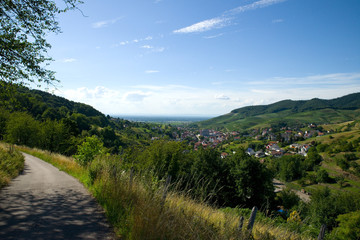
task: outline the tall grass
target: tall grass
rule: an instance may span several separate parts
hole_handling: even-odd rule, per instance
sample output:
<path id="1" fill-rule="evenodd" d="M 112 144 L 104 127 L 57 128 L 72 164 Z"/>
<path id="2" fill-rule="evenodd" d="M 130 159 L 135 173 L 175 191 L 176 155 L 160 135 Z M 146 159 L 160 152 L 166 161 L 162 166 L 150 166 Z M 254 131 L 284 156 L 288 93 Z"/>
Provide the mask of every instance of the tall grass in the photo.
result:
<path id="1" fill-rule="evenodd" d="M 42 151 L 21 148 L 22 150 L 46 160 L 54 165 L 76 177 L 81 179 L 105 210 L 108 219 L 114 227 L 116 234 L 122 239 L 185 239 L 189 240 L 196 239 L 309 239 L 309 237 L 300 235 L 283 227 L 276 226 L 268 221 L 256 220 L 252 234 L 246 232 L 247 219 L 242 230 L 238 230 L 239 220 L 240 215 L 232 211 L 222 211 L 202 202 L 194 201 L 185 193 L 170 190 L 164 203 L 163 196 L 165 188 L 164 181 L 155 179 L 151 173 L 145 173 L 131 174 L 129 170 L 124 170 L 121 159 L 107 156 L 95 159 L 87 168 L 83 168 L 76 164 L 73 159 Z"/>
<path id="2" fill-rule="evenodd" d="M 24 157 L 10 145 L 2 143 L 0 143 L 0 189 L 10 183 L 11 179 L 19 175 L 20 172 L 23 171 L 24 167 Z"/>

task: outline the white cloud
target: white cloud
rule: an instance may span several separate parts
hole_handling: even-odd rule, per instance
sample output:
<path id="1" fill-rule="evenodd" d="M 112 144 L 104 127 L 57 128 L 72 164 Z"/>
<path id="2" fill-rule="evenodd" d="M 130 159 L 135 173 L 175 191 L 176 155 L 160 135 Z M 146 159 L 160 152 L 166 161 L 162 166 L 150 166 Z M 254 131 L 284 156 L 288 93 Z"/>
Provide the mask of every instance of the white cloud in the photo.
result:
<path id="1" fill-rule="evenodd" d="M 257 9 L 267 7 L 271 5 L 283 2 L 288 0 L 260 0 L 246 5 L 240 6 L 231 10 L 226 12 L 219 17 L 216 17 L 196 23 L 186 27 L 176 30 L 173 31 L 173 33 L 186 33 L 203 32 L 218 28 L 222 28 L 229 25 L 232 18 L 232 16 L 248 11 Z"/>
<path id="2" fill-rule="evenodd" d="M 87 88 L 69 89 L 59 93 L 61 96 L 74 101 L 88 104 L 106 114 L 137 114 L 150 115 L 148 114 L 169 115 L 194 114 L 201 115 L 218 115 L 225 114 L 234 109 L 246 106 L 273 103 L 284 99 L 301 100 L 306 100 L 314 98 L 329 99 L 340 97 L 350 93 L 360 92 L 360 73 L 332 73 L 334 74 L 313 75 L 309 76 L 288 78 L 284 77 L 271 78 L 256 82 L 238 81 L 213 82 L 213 84 L 196 88 L 186 85 L 153 85 L 115 86 L 109 87 L 99 86 L 92 88 Z M 148 73 L 154 73 L 158 70 L 147 70 Z"/>
<path id="3" fill-rule="evenodd" d="M 221 95 L 215 95 L 215 99 L 224 100 L 230 100 L 230 97 L 227 96 L 223 94 L 219 94 Z"/>
<path id="4" fill-rule="evenodd" d="M 142 46 L 141 47 L 141 48 L 150 49 L 155 48 L 152 46 L 148 45 L 144 45 Z"/>
<path id="5" fill-rule="evenodd" d="M 128 40 L 119 42 L 119 43 L 112 45 L 116 47 L 123 46 L 130 44 L 135 44 L 145 41 L 149 41 L 153 39 L 153 37 L 151 36 L 147 36 L 147 37 L 139 39 L 134 39 L 130 41 Z M 142 48 L 146 48 L 151 47 L 150 45 L 143 45 Z"/>
<path id="6" fill-rule="evenodd" d="M 136 91 L 134 92 L 129 92 L 125 93 L 123 99 L 128 102 L 141 102 L 147 97 L 151 95 L 151 93 L 147 93 L 140 91 Z"/>
<path id="7" fill-rule="evenodd" d="M 194 24 L 190 26 L 186 27 L 173 31 L 175 33 L 186 33 L 201 32 L 208 31 L 215 28 L 220 28 L 226 25 L 229 19 L 228 18 L 224 18 L 220 17 L 222 18 L 215 18 L 207 20 L 202 21 Z"/>
<path id="8" fill-rule="evenodd" d="M 157 70 L 146 70 L 145 73 L 150 74 L 155 73 L 159 73 L 159 71 Z"/>
<path id="9" fill-rule="evenodd" d="M 261 0 L 253 3 L 237 7 L 227 12 L 228 14 L 232 14 L 232 15 L 241 13 L 252 10 L 255 10 L 259 8 L 263 8 L 266 7 L 283 2 L 288 0 Z"/>
<path id="10" fill-rule="evenodd" d="M 119 45 L 125 45 L 129 44 L 129 41 L 123 41 L 119 43 L 121 44 Z"/>
<path id="11" fill-rule="evenodd" d="M 92 26 L 94 28 L 100 28 L 107 27 L 109 25 L 114 24 L 121 19 L 123 18 L 121 17 L 113 19 L 109 20 L 106 20 L 93 23 Z"/>
<path id="12" fill-rule="evenodd" d="M 74 58 L 65 58 L 67 59 L 63 59 L 64 64 L 65 63 L 70 63 L 75 62 L 78 60 Z"/>

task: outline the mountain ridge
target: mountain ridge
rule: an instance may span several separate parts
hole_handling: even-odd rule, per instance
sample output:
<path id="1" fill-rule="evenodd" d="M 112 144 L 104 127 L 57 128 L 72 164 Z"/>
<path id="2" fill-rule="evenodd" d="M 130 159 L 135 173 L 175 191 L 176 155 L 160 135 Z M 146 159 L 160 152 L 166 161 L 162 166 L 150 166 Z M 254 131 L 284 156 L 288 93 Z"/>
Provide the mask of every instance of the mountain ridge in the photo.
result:
<path id="1" fill-rule="evenodd" d="M 271 104 L 265 105 L 248 106 L 235 109 L 229 113 L 204 121 L 198 123 L 198 126 L 202 128 L 214 128 L 218 129 L 223 128 L 230 130 L 241 129 L 245 130 L 251 128 L 260 127 L 265 125 L 269 126 L 272 124 L 280 122 L 284 122 L 288 124 L 298 124 L 310 122 L 319 124 L 322 123 L 332 123 L 342 121 L 354 120 L 354 118 L 360 118 L 360 92 L 346 95 L 342 97 L 327 100 L 325 99 L 314 98 L 309 100 L 292 100 L 288 99 L 279 101 Z"/>

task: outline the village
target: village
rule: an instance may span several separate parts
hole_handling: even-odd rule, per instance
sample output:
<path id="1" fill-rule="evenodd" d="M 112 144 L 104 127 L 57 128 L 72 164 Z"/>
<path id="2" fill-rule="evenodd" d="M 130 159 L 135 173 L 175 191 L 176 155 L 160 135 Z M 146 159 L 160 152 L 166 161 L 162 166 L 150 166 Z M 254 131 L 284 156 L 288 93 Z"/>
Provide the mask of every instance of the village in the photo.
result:
<path id="1" fill-rule="evenodd" d="M 298 142 L 313 137 L 322 136 L 330 133 L 318 127 L 314 124 L 309 124 L 302 130 L 299 128 L 283 127 L 276 130 L 272 128 L 254 129 L 245 133 L 238 131 L 224 132 L 219 130 L 205 129 L 200 130 L 183 127 L 177 127 L 177 131 L 173 133 L 173 138 L 177 141 L 185 141 L 194 146 L 194 150 L 198 150 L 200 148 L 215 148 L 228 145 L 231 143 L 247 143 L 256 142 L 258 143 L 256 148 L 246 147 L 246 153 L 251 156 L 255 156 L 257 158 L 263 158 L 268 156 L 277 157 L 281 157 L 284 155 L 292 155 L 299 154 L 305 156 L 312 145 L 308 144 L 299 144 Z M 222 158 L 226 158 L 230 154 L 236 152 L 228 151 L 224 151 L 220 154 Z M 263 143 L 259 148 L 259 143 Z"/>

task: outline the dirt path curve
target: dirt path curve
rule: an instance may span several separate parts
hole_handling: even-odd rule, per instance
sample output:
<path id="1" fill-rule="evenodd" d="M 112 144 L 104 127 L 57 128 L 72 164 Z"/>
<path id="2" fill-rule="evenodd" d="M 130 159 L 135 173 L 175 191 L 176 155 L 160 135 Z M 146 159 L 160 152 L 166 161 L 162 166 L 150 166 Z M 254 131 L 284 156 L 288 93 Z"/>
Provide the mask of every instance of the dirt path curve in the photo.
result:
<path id="1" fill-rule="evenodd" d="M 107 223 L 104 215 L 101 209 L 83 186 L 77 180 L 47 163 L 37 158 L 24 153 L 25 159 L 25 169 L 23 174 L 13 180 L 11 184 L 0 192 L 0 239 L 100 239 L 113 239 L 112 230 Z"/>
<path id="2" fill-rule="evenodd" d="M 275 192 L 277 192 L 281 191 L 286 187 L 284 183 L 277 179 L 273 179 L 273 183 L 275 187 Z M 302 201 L 306 202 L 310 202 L 310 196 L 300 191 L 296 190 L 293 189 L 292 191 L 298 195 Z"/>

